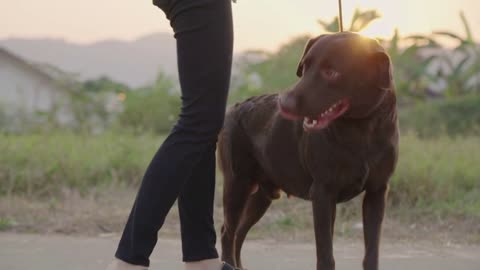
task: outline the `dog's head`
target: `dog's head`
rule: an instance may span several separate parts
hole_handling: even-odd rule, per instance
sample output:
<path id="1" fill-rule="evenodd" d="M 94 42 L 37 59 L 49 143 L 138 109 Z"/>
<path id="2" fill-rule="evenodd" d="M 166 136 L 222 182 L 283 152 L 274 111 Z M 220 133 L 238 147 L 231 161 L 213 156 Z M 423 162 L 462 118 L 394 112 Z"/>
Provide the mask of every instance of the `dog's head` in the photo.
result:
<path id="1" fill-rule="evenodd" d="M 392 69 L 390 58 L 378 41 L 351 32 L 344 32 L 335 34 L 323 35 L 310 40 L 307 44 L 302 58 L 298 66 L 297 75 L 300 79 L 290 90 L 282 94 L 279 99 L 279 107 L 283 117 L 294 120 L 304 120 L 304 130 L 309 131 L 317 130 L 327 127 L 331 122 L 340 117 L 351 118 L 365 118 L 380 105 L 388 91 L 393 91 Z"/>

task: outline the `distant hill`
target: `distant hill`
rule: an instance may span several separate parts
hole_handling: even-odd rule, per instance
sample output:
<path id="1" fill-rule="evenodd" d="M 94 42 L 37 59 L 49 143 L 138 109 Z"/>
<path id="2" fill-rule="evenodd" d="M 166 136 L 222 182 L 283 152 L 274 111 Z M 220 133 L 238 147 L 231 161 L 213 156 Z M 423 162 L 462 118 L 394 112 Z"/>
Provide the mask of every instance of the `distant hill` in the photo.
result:
<path id="1" fill-rule="evenodd" d="M 16 38 L 0 40 L 0 46 L 5 48 L 29 61 L 45 63 L 55 66 L 67 72 L 79 74 L 80 79 L 87 79 L 96 78 L 105 75 L 117 81 L 136 87 L 144 85 L 153 81 L 160 70 L 172 76 L 176 76 L 176 58 L 175 41 L 172 35 L 168 33 L 156 33 L 145 36 L 133 41 L 107 40 L 85 45 L 74 44 L 58 39 L 20 39 Z"/>

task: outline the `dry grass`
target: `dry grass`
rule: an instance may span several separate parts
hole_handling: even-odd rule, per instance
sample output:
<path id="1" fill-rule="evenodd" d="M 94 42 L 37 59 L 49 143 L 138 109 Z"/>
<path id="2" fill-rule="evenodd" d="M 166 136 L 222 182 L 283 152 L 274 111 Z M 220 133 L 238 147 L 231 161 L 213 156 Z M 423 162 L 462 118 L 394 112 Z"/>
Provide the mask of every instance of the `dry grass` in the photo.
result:
<path id="1" fill-rule="evenodd" d="M 93 190 L 84 195 L 72 190 L 63 190 L 61 196 L 56 199 L 49 199 L 33 200 L 24 196 L 0 197 L 0 230 L 27 233 L 57 233 L 75 235 L 101 236 L 121 233 L 135 196 L 136 189 L 129 187 L 110 186 L 101 190 Z M 421 240 L 448 243 L 453 241 L 459 243 L 480 243 L 480 224 L 478 219 L 457 219 L 453 218 L 433 220 L 431 216 L 423 219 L 410 219 L 394 210 L 388 213 L 384 225 L 384 237 L 391 240 L 402 241 Z M 254 228 L 249 233 L 249 239 L 273 239 L 281 241 L 297 242 L 312 241 L 313 237 L 313 222 L 310 202 L 303 201 L 298 199 L 289 199 L 285 196 L 275 202 L 266 214 Z M 338 206 L 336 224 L 336 238 L 360 239 L 363 237 L 361 225 L 361 198 L 357 198 L 352 201 Z M 179 238 L 178 210 L 174 205 L 161 231 L 162 237 Z M 218 232 L 223 219 L 219 193 L 215 205 L 215 218 Z"/>

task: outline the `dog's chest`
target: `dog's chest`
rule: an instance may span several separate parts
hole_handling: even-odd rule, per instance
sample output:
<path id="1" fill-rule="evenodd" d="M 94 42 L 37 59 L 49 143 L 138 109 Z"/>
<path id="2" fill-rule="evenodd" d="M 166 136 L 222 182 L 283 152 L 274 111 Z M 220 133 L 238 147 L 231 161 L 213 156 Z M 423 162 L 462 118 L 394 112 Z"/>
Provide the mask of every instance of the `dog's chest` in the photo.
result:
<path id="1" fill-rule="evenodd" d="M 335 190 L 336 194 L 337 202 L 345 202 L 351 200 L 365 190 L 366 185 L 369 175 L 369 167 L 367 162 L 359 162 L 353 166 L 349 167 L 340 167 L 337 172 L 333 179 L 335 182 L 333 190 Z"/>
<path id="2" fill-rule="evenodd" d="M 284 191 L 288 194 L 297 197 L 308 199 L 308 192 L 312 182 L 312 179 L 307 172 L 302 161 L 302 150 L 299 144 L 299 140 L 297 124 L 280 118 L 277 118 L 269 124 L 264 132 L 256 132 L 252 140 L 256 153 L 256 158 L 262 169 L 273 185 Z"/>
<path id="3" fill-rule="evenodd" d="M 327 190 L 337 198 L 337 202 L 345 202 L 355 197 L 365 190 L 371 171 L 371 166 L 378 157 L 378 153 L 370 151 L 370 146 L 367 141 L 357 140 L 345 142 L 341 142 L 329 140 L 327 136 L 316 135 L 311 137 L 305 141 L 305 151 L 303 163 L 316 184 L 311 187 L 323 188 Z M 316 193 L 311 191 L 311 195 Z"/>

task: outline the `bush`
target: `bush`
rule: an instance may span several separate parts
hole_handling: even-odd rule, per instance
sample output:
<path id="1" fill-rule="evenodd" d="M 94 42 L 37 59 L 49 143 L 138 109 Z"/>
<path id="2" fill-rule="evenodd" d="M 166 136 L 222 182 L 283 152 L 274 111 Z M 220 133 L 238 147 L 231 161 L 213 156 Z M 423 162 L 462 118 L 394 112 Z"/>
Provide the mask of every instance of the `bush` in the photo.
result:
<path id="1" fill-rule="evenodd" d="M 296 75 L 296 70 L 306 44 L 309 39 L 309 36 L 301 36 L 293 39 L 280 47 L 278 51 L 274 53 L 262 52 L 249 52 L 253 55 L 262 60 L 249 62 L 248 57 L 245 61 L 239 68 L 239 75 L 234 76 L 233 84 L 234 88 L 231 92 L 229 99 L 230 103 L 241 101 L 251 96 L 263 94 L 271 92 L 277 92 L 292 86 L 298 79 Z"/>
<path id="2" fill-rule="evenodd" d="M 154 132 L 158 134 L 162 134 L 168 132 L 176 120 L 180 109 L 180 98 L 173 89 L 173 83 L 162 75 L 160 75 L 155 85 L 151 88 L 141 89 L 127 92 L 124 104 L 124 111 L 118 116 L 118 123 L 120 127 L 129 129 L 137 133 Z"/>
<path id="3" fill-rule="evenodd" d="M 402 130 L 408 132 L 412 131 L 424 138 L 441 136 L 446 133 L 450 136 L 476 135 L 480 134 L 480 95 L 476 95 L 429 102 L 405 110 L 400 112 L 400 126 Z"/>

